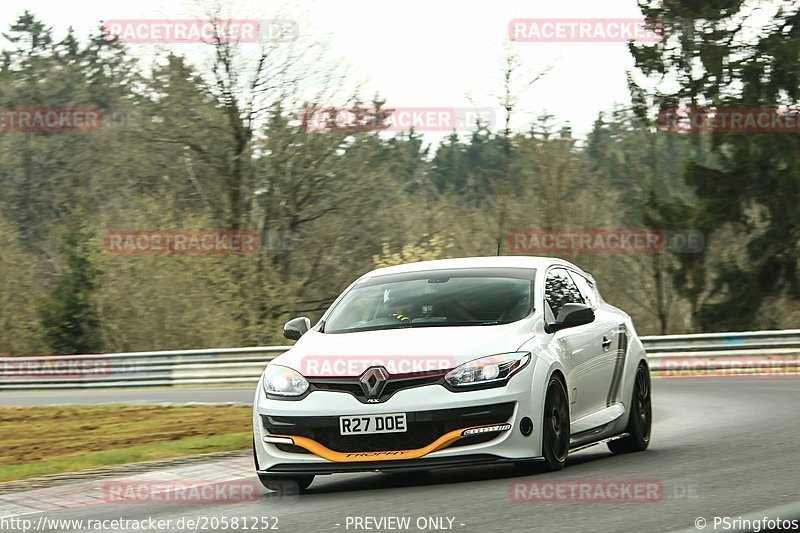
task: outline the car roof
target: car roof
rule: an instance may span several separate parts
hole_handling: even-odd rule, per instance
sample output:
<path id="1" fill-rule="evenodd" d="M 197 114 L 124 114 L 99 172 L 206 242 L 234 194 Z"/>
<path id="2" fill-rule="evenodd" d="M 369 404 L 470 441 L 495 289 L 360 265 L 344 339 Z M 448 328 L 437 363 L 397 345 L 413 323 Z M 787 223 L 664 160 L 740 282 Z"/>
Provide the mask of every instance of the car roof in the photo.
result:
<path id="1" fill-rule="evenodd" d="M 580 272 L 584 271 L 570 262 L 558 258 L 535 256 L 488 256 L 484 257 L 469 257 L 416 262 L 380 268 L 365 274 L 362 278 L 402 273 L 432 270 L 470 268 L 525 268 L 540 269 L 555 265 L 568 266 Z"/>

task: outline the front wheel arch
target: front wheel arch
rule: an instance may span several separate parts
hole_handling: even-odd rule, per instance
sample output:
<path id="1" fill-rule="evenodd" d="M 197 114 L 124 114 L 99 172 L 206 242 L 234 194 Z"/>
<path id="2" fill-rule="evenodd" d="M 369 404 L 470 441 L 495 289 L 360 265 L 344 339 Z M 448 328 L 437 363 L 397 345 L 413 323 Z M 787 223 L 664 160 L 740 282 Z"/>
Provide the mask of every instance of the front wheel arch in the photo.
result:
<path id="1" fill-rule="evenodd" d="M 560 372 L 553 372 L 547 381 L 542 418 L 541 439 L 541 448 L 544 461 L 543 467 L 545 471 L 555 471 L 563 469 L 569 454 L 570 438 L 570 426 L 571 422 L 569 398 L 566 381 Z"/>
<path id="2" fill-rule="evenodd" d="M 564 388 L 565 395 L 569 404 L 569 390 L 567 384 L 566 379 L 563 373 L 560 369 L 556 368 L 551 373 L 547 381 L 549 383 L 550 379 L 555 378 L 559 380 Z"/>

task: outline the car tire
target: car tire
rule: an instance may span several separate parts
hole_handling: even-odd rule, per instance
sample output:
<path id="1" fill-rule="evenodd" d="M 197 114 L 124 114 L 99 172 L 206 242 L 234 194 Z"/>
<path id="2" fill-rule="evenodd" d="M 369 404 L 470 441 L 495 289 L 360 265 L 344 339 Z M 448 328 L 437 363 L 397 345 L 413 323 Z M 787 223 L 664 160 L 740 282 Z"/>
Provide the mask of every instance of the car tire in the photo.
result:
<path id="1" fill-rule="evenodd" d="M 314 475 L 290 476 L 274 476 L 262 474 L 258 474 L 259 480 L 265 488 L 271 491 L 287 495 L 298 494 L 306 491 L 313 481 L 315 477 Z"/>
<path id="2" fill-rule="evenodd" d="M 549 472 L 560 470 L 564 468 L 569 451 L 570 429 L 569 403 L 563 382 L 556 377 L 551 377 L 546 391 L 542 433 L 542 452 L 544 460 L 540 465 L 542 471 Z"/>
<path id="3" fill-rule="evenodd" d="M 606 443 L 612 453 L 628 453 L 646 450 L 649 445 L 652 422 L 651 387 L 650 372 L 644 364 L 640 364 L 637 370 L 630 406 L 631 410 L 626 431 L 629 436 Z"/>

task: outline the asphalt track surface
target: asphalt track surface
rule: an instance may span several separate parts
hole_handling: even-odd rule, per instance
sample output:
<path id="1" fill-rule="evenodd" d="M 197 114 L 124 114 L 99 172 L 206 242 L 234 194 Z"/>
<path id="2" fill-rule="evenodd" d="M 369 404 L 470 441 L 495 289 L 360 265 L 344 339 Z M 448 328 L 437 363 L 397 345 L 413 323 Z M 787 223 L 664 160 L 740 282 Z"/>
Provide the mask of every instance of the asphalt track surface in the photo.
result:
<path id="1" fill-rule="evenodd" d="M 163 388 L 79 389 L 69 389 L 50 391 L 0 391 L 0 406 L 47 406 L 81 404 L 145 404 L 192 403 L 237 403 L 252 404 L 256 384 L 251 387 L 243 388 Z"/>
<path id="2" fill-rule="evenodd" d="M 257 501 L 209 505 L 161 504 L 127 505 L 104 503 L 46 513 L 49 519 L 185 519 L 205 517 L 278 517 L 278 532 L 303 533 L 322 531 L 450 531 L 477 532 L 534 531 L 550 532 L 659 531 L 694 530 L 699 516 L 707 520 L 704 531 L 724 531 L 713 527 L 713 517 L 770 516 L 790 512 L 776 507 L 800 503 L 800 379 L 764 380 L 742 378 L 713 380 L 654 379 L 654 422 L 651 447 L 646 452 L 626 455 L 612 455 L 601 445 L 571 454 L 567 468 L 558 473 L 521 476 L 511 467 L 486 467 L 406 474 L 354 474 L 317 477 L 309 492 L 298 497 L 279 497 L 264 492 Z M 541 490 L 547 483 L 568 480 L 594 483 L 650 479 L 661 487 L 657 501 L 565 502 L 513 501 L 514 484 L 536 482 Z M 409 529 L 354 527 L 355 517 L 411 517 Z M 156 401 L 179 401 L 184 392 L 136 391 L 138 401 L 154 392 Z M 417 527 L 417 520 L 429 517 L 453 517 L 452 526 L 444 519 L 445 528 Z M 247 391 L 227 389 L 226 401 L 239 401 Z M 194 391 L 204 396 L 193 401 L 206 401 L 208 391 Z M 57 393 L 65 400 L 70 393 Z M 60 531 L 87 531 L 64 528 Z M 263 527 L 247 531 L 267 531 Z M 37 519 L 35 512 L 26 518 Z"/>

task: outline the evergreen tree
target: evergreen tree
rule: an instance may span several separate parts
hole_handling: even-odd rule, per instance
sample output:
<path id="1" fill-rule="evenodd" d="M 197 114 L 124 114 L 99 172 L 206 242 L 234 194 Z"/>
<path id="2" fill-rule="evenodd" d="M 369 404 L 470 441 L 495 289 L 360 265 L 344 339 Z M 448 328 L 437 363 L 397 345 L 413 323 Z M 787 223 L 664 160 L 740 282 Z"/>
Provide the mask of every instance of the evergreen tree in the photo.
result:
<path id="1" fill-rule="evenodd" d="M 800 241 L 800 139 L 796 133 L 715 131 L 710 134 L 689 133 L 700 155 L 688 164 L 686 180 L 698 197 L 696 211 L 691 216 L 713 242 L 714 237 L 730 239 L 730 230 L 745 244 L 743 254 L 722 253 L 706 260 L 711 276 L 690 290 L 694 291 L 708 283 L 709 299 L 696 310 L 698 322 L 704 330 L 750 329 L 760 326 L 770 326 L 776 317 L 762 313 L 762 304 L 776 297 L 800 298 L 800 279 L 796 243 Z M 800 10 L 796 2 L 777 2 L 777 14 L 753 37 L 744 33 L 750 10 L 743 1 L 723 0 L 701 3 L 691 0 L 664 2 L 641 0 L 640 5 L 646 17 L 669 21 L 681 21 L 675 32 L 668 32 L 664 40 L 654 45 L 630 44 L 637 67 L 652 79 L 661 79 L 666 74 L 678 80 L 677 90 L 669 90 L 657 85 L 655 90 L 646 90 L 633 85 L 634 98 L 641 106 L 662 110 L 679 107 L 730 109 L 797 109 L 800 95 Z M 696 277 L 697 271 L 686 272 L 677 278 L 683 280 Z M 701 156 L 706 142 L 709 146 L 709 157 Z"/>
<path id="2" fill-rule="evenodd" d="M 64 271 L 58 276 L 48 299 L 41 307 L 41 319 L 45 334 L 45 338 L 51 350 L 59 354 L 75 354 L 98 353 L 103 348 L 99 331 L 100 321 L 94 299 L 99 286 L 97 281 L 102 272 L 93 265 L 91 257 L 90 235 L 81 230 L 70 229 L 64 234 L 62 250 L 66 264 Z"/>

